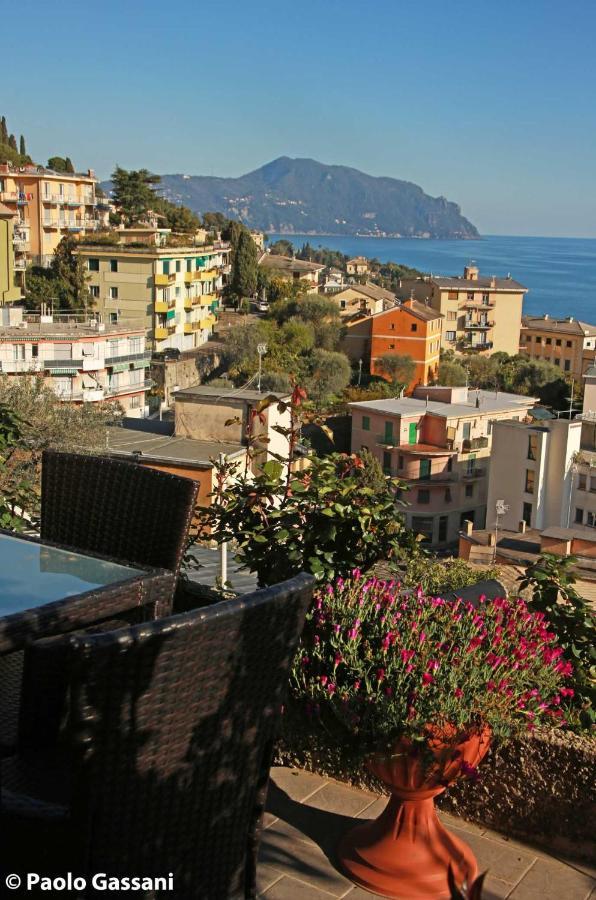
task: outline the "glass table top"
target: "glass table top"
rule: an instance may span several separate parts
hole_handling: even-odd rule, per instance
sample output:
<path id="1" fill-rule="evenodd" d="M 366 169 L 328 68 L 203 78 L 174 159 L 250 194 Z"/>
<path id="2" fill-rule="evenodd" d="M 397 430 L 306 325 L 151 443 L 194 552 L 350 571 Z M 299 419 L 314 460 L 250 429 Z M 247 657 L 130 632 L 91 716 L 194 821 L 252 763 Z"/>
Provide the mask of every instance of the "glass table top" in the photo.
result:
<path id="1" fill-rule="evenodd" d="M 142 570 L 67 551 L 0 533 L 0 617 L 39 607 L 47 603 L 62 599 L 146 573 Z"/>

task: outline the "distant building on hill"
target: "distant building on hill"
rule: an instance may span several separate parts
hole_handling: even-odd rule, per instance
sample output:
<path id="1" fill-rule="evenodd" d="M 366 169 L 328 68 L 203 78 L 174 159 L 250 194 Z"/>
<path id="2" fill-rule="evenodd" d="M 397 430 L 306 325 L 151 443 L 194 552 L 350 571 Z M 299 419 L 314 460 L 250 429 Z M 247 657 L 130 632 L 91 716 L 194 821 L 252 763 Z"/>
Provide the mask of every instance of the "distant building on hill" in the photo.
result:
<path id="1" fill-rule="evenodd" d="M 518 354 L 523 298 L 528 289 L 510 277 L 481 277 L 477 266 L 469 265 L 464 268 L 463 276 L 452 277 L 431 275 L 416 279 L 403 279 L 397 294 L 403 299 L 411 297 L 420 301 L 428 301 L 433 308 L 443 316 L 442 342 L 443 348 L 458 351 L 473 351 L 489 354 L 500 351 L 513 355 Z"/>
<path id="2" fill-rule="evenodd" d="M 346 285 L 338 292 L 333 294 L 333 300 L 337 303 L 341 317 L 353 316 L 355 314 L 373 314 L 381 312 L 385 309 L 396 304 L 396 295 L 370 282 L 363 285 L 357 284 Z"/>
<path id="3" fill-rule="evenodd" d="M 541 317 L 523 316 L 519 350 L 534 359 L 543 360 L 559 367 L 563 373 L 579 380 L 596 361 L 596 326 L 576 319 L 572 316 L 561 318 L 552 317 L 547 314 Z"/>
<path id="4" fill-rule="evenodd" d="M 384 310 L 347 322 L 341 345 L 343 350 L 355 366 L 362 359 L 364 370 L 372 375 L 387 377 L 378 364 L 383 355 L 409 355 L 416 364 L 415 374 L 407 390 L 412 390 L 417 384 L 426 385 L 438 376 L 442 316 L 430 307 L 410 299 Z"/>
<path id="5" fill-rule="evenodd" d="M 485 526 L 487 507 L 487 492 L 491 458 L 492 431 L 495 421 L 506 419 L 525 419 L 536 401 L 533 397 L 441 386 L 415 388 L 413 398 L 375 400 L 349 403 L 352 419 L 352 453 L 366 448 L 377 457 L 386 473 L 404 479 L 410 488 L 402 497 L 407 503 L 404 513 L 408 525 L 434 547 L 444 547 L 457 541 L 465 522 L 470 520 L 476 528 Z"/>
<path id="6" fill-rule="evenodd" d="M 359 276 L 367 274 L 369 270 L 368 258 L 362 256 L 358 256 L 347 261 L 346 266 L 347 275 Z"/>
<path id="7" fill-rule="evenodd" d="M 258 264 L 272 275 L 288 280 L 303 280 L 314 286 L 318 286 L 325 265 L 310 262 L 293 258 L 265 252 L 260 256 Z"/>

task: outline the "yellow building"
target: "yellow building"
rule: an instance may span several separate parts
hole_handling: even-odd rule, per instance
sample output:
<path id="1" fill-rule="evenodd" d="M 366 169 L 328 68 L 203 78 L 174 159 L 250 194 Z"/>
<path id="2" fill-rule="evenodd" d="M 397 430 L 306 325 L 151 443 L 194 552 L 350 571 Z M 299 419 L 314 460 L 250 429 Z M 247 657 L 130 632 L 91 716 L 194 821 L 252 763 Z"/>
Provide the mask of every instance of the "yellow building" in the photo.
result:
<path id="1" fill-rule="evenodd" d="M 16 283 L 15 276 L 14 237 L 13 224 L 15 216 L 12 210 L 0 202 L 0 305 L 3 306 L 21 298 L 21 290 Z"/>
<path id="2" fill-rule="evenodd" d="M 221 291 L 229 270 L 230 244 L 177 247 L 168 246 L 111 244 L 98 242 L 94 244 L 82 242 L 77 251 L 85 262 L 89 278 L 88 285 L 94 301 L 94 307 L 106 322 L 133 321 L 142 324 L 146 329 L 148 344 L 154 352 L 176 347 L 182 351 L 198 347 L 208 340 L 216 320 L 215 314 L 219 307 Z"/>
<path id="3" fill-rule="evenodd" d="M 14 229 L 15 267 L 17 272 L 24 272 L 27 263 L 49 265 L 54 250 L 62 238 L 68 234 L 80 236 L 96 230 L 99 225 L 103 207 L 107 208 L 107 200 L 95 198 L 95 189 L 97 180 L 91 169 L 85 174 L 60 173 L 35 165 L 16 167 L 4 162 L 0 167 L 0 199 L 16 216 Z"/>
<path id="4" fill-rule="evenodd" d="M 367 257 L 359 256 L 346 261 L 346 270 L 348 275 L 360 276 L 368 273 L 369 269 Z"/>
<path id="5" fill-rule="evenodd" d="M 573 317 L 557 318 L 546 315 L 542 317 L 524 316 L 520 338 L 520 352 L 525 353 L 534 359 L 540 359 L 560 367 L 563 372 L 580 381 L 596 359 L 596 326 L 578 320 Z"/>
<path id="6" fill-rule="evenodd" d="M 504 278 L 494 276 L 481 277 L 476 266 L 469 265 L 464 268 L 463 277 L 427 276 L 423 278 L 402 280 L 398 295 L 404 299 L 411 297 L 420 301 L 428 301 L 432 307 L 443 315 L 442 347 L 456 351 L 473 351 L 486 353 L 505 352 L 515 356 L 519 351 L 519 337 L 521 325 L 523 298 L 528 289 L 508 276 Z"/>
<path id="7" fill-rule="evenodd" d="M 346 317 L 358 314 L 374 315 L 396 305 L 396 295 L 372 283 L 368 282 L 363 285 L 358 284 L 348 285 L 338 292 L 332 294 L 332 298 L 339 308 L 340 316 Z"/>

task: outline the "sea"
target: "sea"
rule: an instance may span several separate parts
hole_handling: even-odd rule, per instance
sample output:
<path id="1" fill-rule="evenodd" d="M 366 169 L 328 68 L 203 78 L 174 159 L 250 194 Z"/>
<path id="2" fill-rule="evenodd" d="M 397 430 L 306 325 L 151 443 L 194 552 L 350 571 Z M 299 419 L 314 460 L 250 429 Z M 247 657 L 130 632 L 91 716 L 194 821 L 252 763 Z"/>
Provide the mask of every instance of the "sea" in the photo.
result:
<path id="1" fill-rule="evenodd" d="M 531 315 L 569 316 L 596 325 L 596 238 L 560 238 L 488 235 L 476 240 L 441 240 L 378 238 L 326 235 L 289 235 L 269 234 L 269 242 L 282 238 L 290 240 L 298 250 L 307 241 L 314 247 L 324 246 L 352 256 L 362 255 L 371 258 L 375 257 L 382 262 L 394 261 L 436 275 L 462 275 L 464 265 L 473 262 L 479 267 L 481 275 L 510 276 L 528 288 L 524 303 L 524 312 Z"/>

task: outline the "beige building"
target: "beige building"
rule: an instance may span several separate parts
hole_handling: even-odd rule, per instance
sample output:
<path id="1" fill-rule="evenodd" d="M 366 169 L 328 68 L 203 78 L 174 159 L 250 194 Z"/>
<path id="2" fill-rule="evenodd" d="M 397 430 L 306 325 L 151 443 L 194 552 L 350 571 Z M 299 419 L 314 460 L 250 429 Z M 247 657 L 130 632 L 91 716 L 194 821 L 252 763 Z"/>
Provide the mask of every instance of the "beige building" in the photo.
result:
<path id="1" fill-rule="evenodd" d="M 346 266 L 347 275 L 359 276 L 367 274 L 369 270 L 368 259 L 362 256 L 358 256 L 347 261 Z"/>
<path id="2" fill-rule="evenodd" d="M 15 270 L 14 233 L 14 221 L 16 217 L 12 210 L 0 202 L 0 306 L 13 302 L 21 298 L 21 290 L 17 283 L 17 278 Z"/>
<path id="3" fill-rule="evenodd" d="M 552 527 L 573 528 L 572 496 L 574 483 L 574 459 L 580 447 L 581 420 L 553 419 L 528 423 L 520 421 L 504 421 L 493 424 L 491 464 L 488 492 L 488 509 L 487 528 L 494 528 L 497 516 L 497 501 L 502 501 L 502 512 L 499 516 L 499 526 L 510 531 L 518 530 L 522 521 L 527 527 L 542 531 Z"/>
<path id="4" fill-rule="evenodd" d="M 337 303 L 341 316 L 345 317 L 357 314 L 374 315 L 396 305 L 396 295 L 372 283 L 367 282 L 363 285 L 355 284 L 347 286 L 342 290 L 332 295 L 332 299 Z"/>
<path id="5" fill-rule="evenodd" d="M 585 385 L 583 411 L 580 418 L 582 424 L 581 437 L 581 446 L 575 457 L 573 471 L 574 476 L 573 509 L 573 528 L 581 530 L 590 530 L 594 532 L 596 528 L 596 365 L 592 365 L 586 372 L 584 376 Z"/>
<path id="6" fill-rule="evenodd" d="M 177 436 L 207 441 L 239 444 L 246 446 L 251 413 L 266 397 L 275 397 L 277 401 L 289 401 L 289 396 L 270 392 L 265 393 L 254 390 L 225 389 L 202 384 L 175 392 L 175 432 Z M 252 435 L 263 438 L 262 443 L 257 439 L 255 446 L 259 451 L 258 463 L 275 458 L 276 454 L 286 459 L 288 452 L 288 439 L 275 429 L 290 427 L 290 410 L 280 411 L 276 401 L 262 410 L 262 423 L 258 418 L 254 420 Z"/>
<path id="7" fill-rule="evenodd" d="M 407 524 L 432 546 L 445 546 L 455 543 L 466 521 L 471 521 L 475 527 L 484 527 L 487 507 L 487 494 L 491 455 L 492 430 L 496 420 L 525 418 L 536 401 L 533 397 L 437 386 L 416 388 L 412 398 L 388 399 L 351 403 L 352 425 L 352 453 L 366 448 L 377 457 L 386 473 L 404 480 L 409 488 L 401 498 L 408 504 L 404 512 Z"/>
<path id="8" fill-rule="evenodd" d="M 213 332 L 222 289 L 229 270 L 229 245 L 224 243 L 207 246 L 157 246 L 150 242 L 145 246 L 100 243 L 86 244 L 82 242 L 78 252 L 86 264 L 89 277 L 88 283 L 97 311 L 106 322 L 134 321 L 145 327 L 150 348 L 157 351 L 171 348 L 190 350 L 205 343 Z"/>
<path id="9" fill-rule="evenodd" d="M 106 325 L 94 319 L 74 316 L 53 316 L 24 315 L 22 308 L 5 306 L 0 312 L 0 372 L 9 377 L 41 377 L 64 402 L 84 403 L 111 400 L 119 401 L 127 416 L 140 417 L 147 413 L 145 394 L 152 382 L 146 377 L 151 355 L 145 350 L 145 333 L 143 328 L 132 325 Z"/>
<path id="10" fill-rule="evenodd" d="M 85 174 L 58 173 L 40 166 L 32 165 L 17 167 L 3 162 L 0 166 L 0 201 L 15 213 L 14 241 L 15 251 L 15 266 L 18 272 L 24 272 L 27 264 L 49 265 L 55 248 L 65 235 L 81 236 L 97 230 L 101 223 L 103 213 L 108 211 L 108 200 L 96 198 L 95 191 L 97 180 L 91 169 Z"/>
<path id="11" fill-rule="evenodd" d="M 523 298 L 528 289 L 509 277 L 481 277 L 477 266 L 468 265 L 464 269 L 463 277 L 428 276 L 420 279 L 403 279 L 398 293 L 401 298 L 413 297 L 420 301 L 428 301 L 434 309 L 443 315 L 442 345 L 445 350 L 481 352 L 485 353 L 504 352 L 515 356 L 519 351 L 519 337 L 521 325 Z"/>
<path id="12" fill-rule="evenodd" d="M 260 256 L 258 264 L 272 275 L 289 280 L 302 280 L 313 286 L 318 286 L 323 271 L 325 267 L 322 265 L 266 252 Z"/>
<path id="13" fill-rule="evenodd" d="M 573 317 L 562 318 L 554 318 L 548 315 L 541 317 L 523 316 L 520 338 L 520 352 L 525 353 L 533 359 L 543 360 L 561 368 L 561 371 L 578 380 L 582 378 L 589 367 L 593 365 L 596 359 L 596 326 L 578 320 Z"/>

